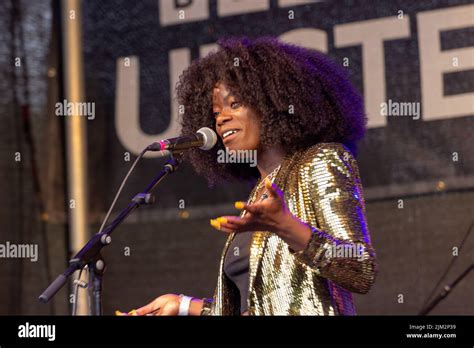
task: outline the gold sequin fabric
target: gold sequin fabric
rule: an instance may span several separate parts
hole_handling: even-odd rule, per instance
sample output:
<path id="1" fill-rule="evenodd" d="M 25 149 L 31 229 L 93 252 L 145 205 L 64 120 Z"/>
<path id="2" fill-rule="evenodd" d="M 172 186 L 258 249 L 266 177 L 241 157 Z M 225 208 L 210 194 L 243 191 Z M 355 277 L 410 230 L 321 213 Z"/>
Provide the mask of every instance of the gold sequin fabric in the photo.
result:
<path id="1" fill-rule="evenodd" d="M 254 232 L 250 250 L 248 306 L 250 315 L 356 315 L 351 292 L 362 293 L 368 292 L 374 282 L 377 271 L 376 255 L 371 243 L 365 215 L 365 206 L 357 163 L 349 150 L 339 143 L 320 143 L 285 158 L 274 180 L 283 192 L 289 210 L 302 221 L 311 226 L 313 232 L 310 242 L 304 250 L 294 253 L 280 237 L 273 233 L 265 231 Z M 228 279 L 223 271 L 224 258 L 234 234 L 230 234 L 221 257 L 217 284 L 213 299 L 204 300 L 202 315 L 239 315 L 239 295 L 235 285 Z"/>

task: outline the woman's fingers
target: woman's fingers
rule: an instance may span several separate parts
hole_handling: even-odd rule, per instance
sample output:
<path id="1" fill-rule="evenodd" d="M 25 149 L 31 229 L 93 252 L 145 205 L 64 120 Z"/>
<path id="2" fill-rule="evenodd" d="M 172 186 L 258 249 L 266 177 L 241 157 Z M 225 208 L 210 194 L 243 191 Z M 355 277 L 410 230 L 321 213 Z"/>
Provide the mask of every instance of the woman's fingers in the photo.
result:
<path id="1" fill-rule="evenodd" d="M 177 301 L 169 301 L 165 303 L 162 310 L 161 310 L 159 314 L 155 314 L 157 315 L 168 316 L 176 315 L 179 311 L 179 302 Z"/>
<path id="2" fill-rule="evenodd" d="M 135 310 L 136 315 L 145 315 L 154 312 L 158 311 L 162 305 L 160 300 L 155 300 L 144 306 L 139 308 L 140 309 Z"/>
<path id="3" fill-rule="evenodd" d="M 240 210 L 244 210 L 255 215 L 258 215 L 262 213 L 264 208 L 263 204 L 259 202 L 258 203 L 250 204 L 251 205 L 244 203 L 246 202 L 239 201 L 234 203 L 235 208 Z"/>
<path id="4" fill-rule="evenodd" d="M 232 231 L 233 232 L 244 232 L 249 231 L 249 221 L 250 223 L 249 217 L 239 218 L 241 217 L 235 216 L 228 216 L 224 217 L 221 217 L 217 219 L 223 222 L 221 222 L 221 227 L 225 228 Z"/>
<path id="5" fill-rule="evenodd" d="M 136 314 L 139 315 L 144 315 L 154 310 L 153 303 L 153 302 L 140 308 L 136 310 Z"/>
<path id="6" fill-rule="evenodd" d="M 229 221 L 234 217 L 219 217 L 216 219 L 211 219 L 210 222 L 211 226 L 218 230 L 226 233 L 230 233 L 237 232 L 236 228 L 237 226 Z"/>
<path id="7" fill-rule="evenodd" d="M 271 180 L 266 179 L 265 182 L 265 186 L 268 192 L 269 192 L 269 196 L 274 198 L 279 199 L 282 197 L 282 192 L 278 187 L 278 186 L 270 181 Z"/>
<path id="8" fill-rule="evenodd" d="M 133 310 L 128 313 L 121 313 L 115 315 L 130 315 L 134 316 L 136 315 L 141 316 L 148 315 L 146 316 L 173 315 L 177 315 L 179 311 L 179 306 L 180 300 L 178 295 L 174 294 L 166 294 L 157 298 L 148 304 L 136 310 Z"/>
<path id="9" fill-rule="evenodd" d="M 211 219 L 210 224 L 216 229 L 228 233 L 239 232 L 243 232 L 248 231 L 249 225 L 252 221 L 247 217 L 241 218 L 237 216 L 222 216 L 224 217 L 219 217 L 215 219 Z"/>
<path id="10" fill-rule="evenodd" d="M 281 202 L 283 196 L 281 190 L 274 184 L 272 184 L 268 179 L 265 183 L 268 193 L 273 200 L 257 202 L 253 204 L 248 204 L 242 201 L 237 201 L 234 205 L 236 209 L 245 210 L 245 213 L 243 217 L 235 216 L 225 216 L 210 220 L 211 226 L 220 231 L 227 233 L 233 233 L 250 231 L 256 228 L 272 227 L 272 218 L 274 214 L 283 210 Z"/>
<path id="11" fill-rule="evenodd" d="M 254 231 L 258 223 L 253 217 L 247 216 L 242 218 L 237 216 L 225 216 L 223 217 L 219 217 L 215 219 L 211 220 L 211 225 L 218 230 L 228 233 L 238 233 L 243 232 Z"/>

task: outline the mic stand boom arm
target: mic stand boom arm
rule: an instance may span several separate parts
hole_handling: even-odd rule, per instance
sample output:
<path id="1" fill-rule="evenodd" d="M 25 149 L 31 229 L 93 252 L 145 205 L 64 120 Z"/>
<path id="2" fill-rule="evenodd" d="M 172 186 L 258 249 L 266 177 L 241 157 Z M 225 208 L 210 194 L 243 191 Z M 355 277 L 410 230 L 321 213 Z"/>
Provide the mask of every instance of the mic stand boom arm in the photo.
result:
<path id="1" fill-rule="evenodd" d="M 48 287 L 39 297 L 40 302 L 46 303 L 63 287 L 69 277 L 76 271 L 87 265 L 89 269 L 89 289 L 91 296 L 91 315 L 102 315 L 102 303 L 101 299 L 102 289 L 102 280 L 106 265 L 105 261 L 101 253 L 102 248 L 111 243 L 111 234 L 126 218 L 130 213 L 143 204 L 151 204 L 155 201 L 151 193 L 167 175 L 176 171 L 182 159 L 182 153 L 173 153 L 158 175 L 153 179 L 143 192 L 136 195 L 131 201 L 126 208 L 122 210 L 114 220 L 101 232 L 94 235 L 87 243 L 69 262 L 69 267 L 51 283 Z"/>

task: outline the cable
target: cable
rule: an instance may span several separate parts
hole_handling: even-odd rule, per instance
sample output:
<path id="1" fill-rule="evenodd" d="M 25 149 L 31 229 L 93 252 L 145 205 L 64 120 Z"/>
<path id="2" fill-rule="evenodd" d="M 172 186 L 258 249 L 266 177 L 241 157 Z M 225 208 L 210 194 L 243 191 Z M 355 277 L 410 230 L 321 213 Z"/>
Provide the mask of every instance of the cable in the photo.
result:
<path id="1" fill-rule="evenodd" d="M 139 161 L 147 151 L 147 149 L 144 149 L 135 160 L 134 162 L 128 171 L 121 184 L 114 198 L 104 219 L 98 233 L 101 233 L 104 228 L 107 221 L 117 201 L 119 196 L 123 189 L 123 188 L 129 177 Z M 87 288 L 88 284 L 81 281 L 81 277 L 84 267 L 80 269 L 79 274 L 77 278 L 74 282 L 74 298 L 72 311 L 72 315 L 75 316 L 77 311 L 78 291 L 79 287 Z"/>
<path id="2" fill-rule="evenodd" d="M 432 290 L 429 296 L 424 303 L 422 307 L 423 308 L 427 307 L 426 306 L 432 298 L 436 291 L 439 286 L 447 275 L 454 264 L 455 260 L 459 257 L 453 257 L 450 262 L 448 266 L 435 286 Z M 474 226 L 474 222 L 472 222 L 467 231 L 462 241 L 458 250 L 458 252 L 460 252 L 472 230 Z"/>
<path id="3" fill-rule="evenodd" d="M 81 282 L 81 276 L 84 269 L 85 268 L 81 268 L 78 275 L 77 279 L 74 282 L 74 296 L 73 301 L 72 316 L 76 316 L 77 308 L 78 294 L 78 290 L 79 286 L 84 287 L 84 283 Z M 85 284 L 85 287 L 87 287 L 87 284 Z"/>
<path id="4" fill-rule="evenodd" d="M 148 149 L 144 149 L 135 160 L 123 180 L 105 217 L 100 228 L 98 233 L 101 233 L 115 205 L 122 190 L 130 175 L 134 169 L 138 162 L 143 156 Z M 79 274 L 77 278 L 74 282 L 74 298 L 72 311 L 72 315 L 75 316 L 77 311 L 78 291 L 79 287 L 87 288 L 88 284 L 81 281 L 81 277 L 84 267 L 80 269 Z"/>
<path id="5" fill-rule="evenodd" d="M 101 233 L 112 211 L 121 192 L 124 186 L 130 175 L 134 169 L 139 160 L 140 160 L 147 151 L 147 149 L 144 149 L 135 160 L 134 162 L 127 173 L 120 186 L 109 209 L 103 221 L 98 233 Z"/>

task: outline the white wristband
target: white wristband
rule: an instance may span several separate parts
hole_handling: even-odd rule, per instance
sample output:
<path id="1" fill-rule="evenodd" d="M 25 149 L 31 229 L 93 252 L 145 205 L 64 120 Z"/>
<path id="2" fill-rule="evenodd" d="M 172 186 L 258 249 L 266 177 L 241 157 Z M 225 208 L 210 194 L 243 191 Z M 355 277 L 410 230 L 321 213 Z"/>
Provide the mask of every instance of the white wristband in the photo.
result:
<path id="1" fill-rule="evenodd" d="M 180 300 L 179 311 L 178 315 L 181 316 L 185 316 L 189 315 L 189 311 L 190 303 L 193 298 L 193 297 L 183 295 L 182 293 L 180 296 L 179 294 Z"/>

